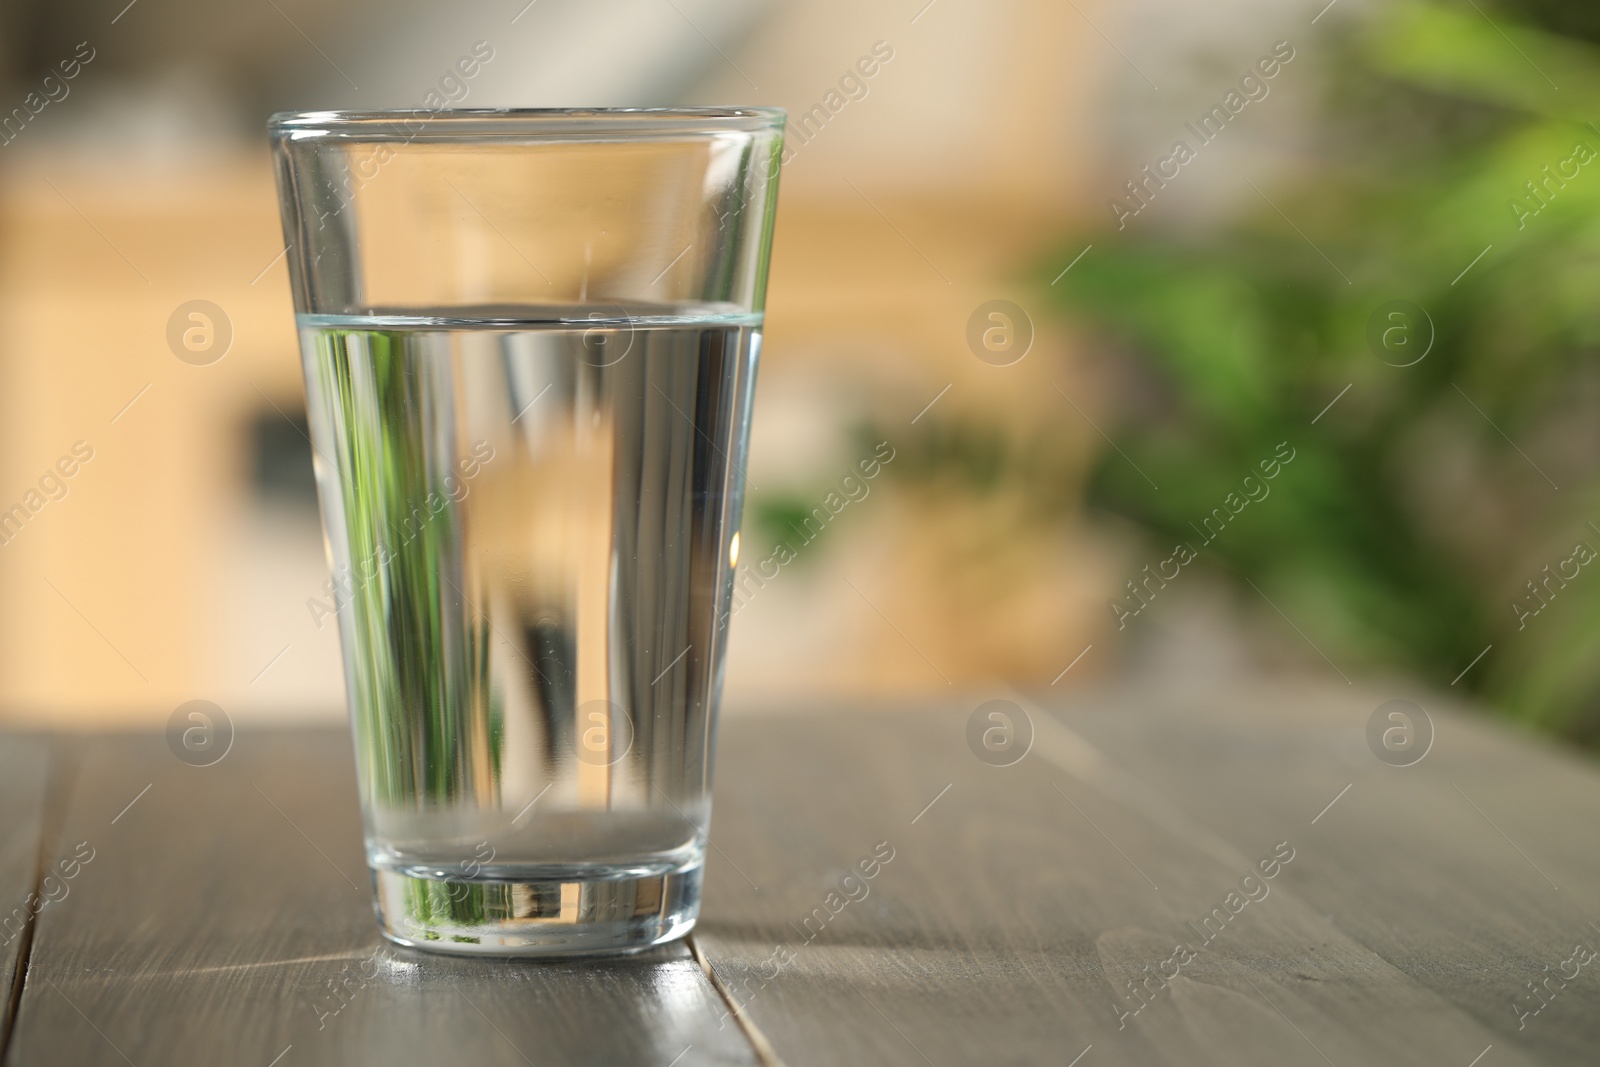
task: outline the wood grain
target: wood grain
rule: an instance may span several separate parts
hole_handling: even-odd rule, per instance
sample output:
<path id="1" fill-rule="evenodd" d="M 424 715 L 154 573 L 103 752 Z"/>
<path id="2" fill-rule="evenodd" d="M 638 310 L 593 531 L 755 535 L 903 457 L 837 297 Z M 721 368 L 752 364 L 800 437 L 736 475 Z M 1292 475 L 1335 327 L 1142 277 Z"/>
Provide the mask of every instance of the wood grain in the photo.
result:
<path id="1" fill-rule="evenodd" d="M 595 1063 L 753 1064 L 754 1053 L 683 944 L 640 957 L 602 962 L 526 963 L 446 958 L 390 947 L 379 938 L 369 901 L 350 748 L 345 731 L 242 735 L 220 764 L 198 769 L 176 760 L 160 737 L 102 739 L 87 743 L 55 853 L 65 858 L 82 842 L 94 850 L 65 900 L 44 909 L 7 1064 L 249 1064 L 468 1063 L 473 1065 Z"/>
<path id="2" fill-rule="evenodd" d="M 46 801 L 42 748 L 0 745 L 0 798 L 20 814 L 0 835 L 0 875 L 14 888 L 35 878 L 41 822 L 55 867 L 90 848 L 65 897 L 42 909 L 6 1064 L 363 1063 L 383 1062 L 745 1064 L 1306 1064 L 1421 1063 L 1487 1067 L 1588 1062 L 1600 1037 L 1600 966 L 1551 982 L 1540 1012 L 1525 985 L 1559 972 L 1575 944 L 1600 945 L 1600 772 L 1588 761 L 1422 697 L 1438 732 L 1427 758 L 1410 768 L 1385 765 L 1366 747 L 1365 725 L 1384 692 L 1233 686 L 1219 690 L 1111 691 L 1042 707 L 1015 696 L 1034 726 L 1029 753 L 1012 767 L 986 765 L 967 746 L 968 707 L 728 719 L 723 725 L 706 904 L 694 941 L 723 988 L 720 997 L 683 944 L 632 960 L 533 964 L 443 958 L 384 946 L 370 912 L 348 742 L 342 731 L 244 735 L 218 766 L 194 769 L 176 760 L 160 737 L 97 738 L 76 752 L 59 819 Z M 1241 879 L 1290 850 L 1271 878 Z"/>
<path id="3" fill-rule="evenodd" d="M 38 896 L 40 847 L 46 813 L 46 794 L 51 745 L 45 738 L 16 735 L 0 735 L 0 822 L 0 1058 L 3 1054 L 11 1028 L 13 1003 L 23 977 L 18 968 L 31 941 L 33 918 L 41 906 Z"/>
<path id="4" fill-rule="evenodd" d="M 1498 1057 L 1513 1047 L 1549 1064 L 1593 1061 L 1600 1035 L 1600 965 L 1583 969 L 1570 982 L 1554 981 L 1548 1007 L 1523 1020 L 1519 1011 L 1540 1006 L 1525 987 L 1556 972 L 1578 942 L 1600 949 L 1600 775 L 1591 759 L 1420 693 L 1233 687 L 1223 694 L 1117 694 L 1057 713 L 1072 730 L 1193 817 L 1236 845 L 1262 838 L 1285 810 L 1315 817 L 1338 795 L 1340 800 L 1303 834 L 1304 849 L 1282 881 L 1331 926 L 1478 1022 L 1489 1034 Z M 1434 744 L 1422 761 L 1407 767 L 1387 766 L 1370 752 L 1364 734 L 1368 718 L 1383 702 L 1409 697 L 1429 711 L 1435 728 Z M 1452 1035 L 1440 1045 L 1460 1051 L 1470 1044 Z"/>
<path id="5" fill-rule="evenodd" d="M 1364 747 L 1365 718 L 1378 702 L 1348 696 L 1303 726 L 1304 691 L 1285 691 L 1247 715 L 1234 694 L 1123 695 L 1114 708 L 1056 710 L 1068 723 L 1095 720 L 1092 742 L 1037 707 L 1035 748 L 1015 767 L 985 766 L 965 747 L 966 712 L 767 720 L 724 730 L 714 840 L 761 889 L 713 870 L 699 939 L 721 978 L 787 1064 L 1068 1063 L 1092 1045 L 1084 1064 L 1457 1063 L 1463 1067 L 1493 1044 L 1494 1064 L 1567 1063 L 1595 1037 L 1589 973 L 1521 1032 L 1508 1005 L 1531 963 L 1558 964 L 1583 935 L 1582 906 L 1596 902 L 1592 830 L 1600 811 L 1600 774 L 1577 761 L 1486 731 L 1476 757 L 1440 758 L 1476 726 L 1440 713 L 1442 747 L 1421 777 L 1379 763 Z M 1566 907 L 1444 779 L 1455 773 L 1550 858 Z M 1281 841 L 1296 850 L 1258 902 L 1243 905 L 1207 942 L 1197 927 Z M 896 850 L 861 900 L 838 907 L 844 875 L 881 840 Z M 1126 985 L 1165 968 L 1178 942 L 1197 953 L 1171 982 L 1152 981 L 1146 1007 Z M 1311 821 L 1352 777 L 1351 759 L 1384 789 L 1356 787 L 1328 816 Z M 1566 842 L 1552 817 L 1541 835 L 1522 817 L 1559 804 Z M 803 924 L 821 905 L 827 923 Z"/>

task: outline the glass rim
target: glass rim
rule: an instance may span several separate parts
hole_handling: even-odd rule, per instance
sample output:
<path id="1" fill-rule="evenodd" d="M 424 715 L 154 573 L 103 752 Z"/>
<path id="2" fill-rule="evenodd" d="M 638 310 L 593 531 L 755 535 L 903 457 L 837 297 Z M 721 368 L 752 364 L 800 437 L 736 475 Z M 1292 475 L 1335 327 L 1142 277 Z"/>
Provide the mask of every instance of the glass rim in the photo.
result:
<path id="1" fill-rule="evenodd" d="M 277 112 L 268 119 L 268 132 L 274 140 L 333 140 L 363 142 L 504 142 L 521 143 L 575 139 L 646 139 L 782 129 L 787 119 L 784 109 L 776 107 L 681 107 L 677 108 L 554 108 L 366 109 Z"/>

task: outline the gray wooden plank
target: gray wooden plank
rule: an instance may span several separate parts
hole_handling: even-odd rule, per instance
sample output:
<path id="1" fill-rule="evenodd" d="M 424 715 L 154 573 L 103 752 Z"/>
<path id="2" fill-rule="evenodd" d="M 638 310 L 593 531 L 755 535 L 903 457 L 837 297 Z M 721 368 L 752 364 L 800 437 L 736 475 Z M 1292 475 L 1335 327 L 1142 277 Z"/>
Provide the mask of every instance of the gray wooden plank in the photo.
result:
<path id="1" fill-rule="evenodd" d="M 16 734 L 0 734 L 0 999 L 0 1060 L 4 1053 L 11 1030 L 13 1002 L 22 978 L 19 968 L 30 941 L 33 918 L 45 904 L 41 894 L 39 863 L 50 761 L 50 744 L 45 738 Z M 54 882 L 46 890 L 53 896 L 60 894 Z"/>
<path id="2" fill-rule="evenodd" d="M 71 895 L 41 914 L 8 1064 L 274 1064 L 443 1063 L 560 1065 L 570 1063 L 753 1064 L 751 1045 L 732 1020 L 723 1020 L 723 1002 L 682 943 L 639 957 L 596 962 L 529 962 L 446 958 L 389 946 L 379 936 L 369 902 L 349 741 L 345 731 L 242 734 L 220 764 L 200 769 L 178 761 L 160 737 L 125 737 L 87 741 L 64 821 L 56 858 L 93 854 L 73 878 Z"/>
<path id="3" fill-rule="evenodd" d="M 1492 1033 L 1497 1055 L 1514 1047 L 1552 1064 L 1590 1061 L 1600 1037 L 1600 966 L 1569 968 L 1547 988 L 1548 1009 L 1526 989 L 1560 970 L 1577 942 L 1600 950 L 1600 769 L 1592 759 L 1424 693 L 1301 686 L 1157 694 L 1117 692 L 1054 709 L 1063 722 L 1123 768 L 1235 844 L 1264 833 L 1273 821 L 1269 803 L 1315 813 L 1340 796 L 1307 838 L 1303 859 L 1284 875 L 1286 883 L 1344 933 L 1479 1021 Z M 1398 696 L 1426 708 L 1434 725 L 1434 745 L 1418 763 L 1401 767 L 1379 761 L 1366 740 L 1366 723 L 1377 707 Z"/>
<path id="4" fill-rule="evenodd" d="M 1493 1043 L 1496 1064 L 1573 1062 L 1557 1049 L 1506 1042 L 1504 1028 L 1455 996 L 1452 981 L 1424 982 L 1327 917 L 1321 897 L 1306 891 L 1322 824 L 1311 822 L 1333 791 L 1307 810 L 1301 790 L 1323 753 L 1289 735 L 1267 752 L 1234 724 L 1219 721 L 1203 749 L 1251 751 L 1228 765 L 1234 808 L 1253 813 L 1247 824 L 1224 805 L 1202 810 L 1145 785 L 1198 756 L 1169 747 L 1131 775 L 1039 712 L 1035 748 L 1014 767 L 987 766 L 966 747 L 967 710 L 728 721 L 723 728 L 713 839 L 742 877 L 713 869 L 697 939 L 750 1021 L 790 1066 L 852 1062 L 918 1064 L 1070 1062 L 1089 1049 L 1083 1064 L 1467 1063 Z M 1286 840 L 1296 855 L 1236 916 L 1225 908 L 1244 874 Z M 1458 943 L 1430 945 L 1436 967 L 1457 979 L 1481 964 L 1463 931 Z M 1150 981 L 1147 1005 L 1126 985 L 1166 969 L 1179 941 L 1196 953 L 1171 982 Z M 886 840 L 895 856 L 871 881 L 844 882 L 850 869 Z M 1425 885 L 1433 875 L 1428 841 L 1412 841 L 1413 876 Z M 1194 930 L 1219 905 L 1225 909 L 1209 942 Z M 1276 762 L 1282 779 L 1252 777 L 1257 762 Z M 1594 805 L 1600 793 L 1591 783 L 1568 798 Z M 1474 899 L 1483 908 L 1505 903 L 1486 893 Z"/>

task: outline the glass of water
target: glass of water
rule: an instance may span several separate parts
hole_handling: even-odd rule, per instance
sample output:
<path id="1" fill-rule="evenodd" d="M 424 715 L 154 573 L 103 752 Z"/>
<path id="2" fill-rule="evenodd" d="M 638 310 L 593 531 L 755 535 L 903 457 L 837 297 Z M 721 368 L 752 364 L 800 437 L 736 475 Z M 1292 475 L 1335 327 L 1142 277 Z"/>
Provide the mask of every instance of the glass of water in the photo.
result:
<path id="1" fill-rule="evenodd" d="M 709 820 L 713 750 L 741 510 L 752 390 L 759 350 L 784 114 L 776 109 L 490 110 L 278 114 L 270 123 L 356 754 L 369 864 L 383 933 L 400 943 L 448 952 L 545 955 L 633 951 L 684 935 L 696 921 Z"/>

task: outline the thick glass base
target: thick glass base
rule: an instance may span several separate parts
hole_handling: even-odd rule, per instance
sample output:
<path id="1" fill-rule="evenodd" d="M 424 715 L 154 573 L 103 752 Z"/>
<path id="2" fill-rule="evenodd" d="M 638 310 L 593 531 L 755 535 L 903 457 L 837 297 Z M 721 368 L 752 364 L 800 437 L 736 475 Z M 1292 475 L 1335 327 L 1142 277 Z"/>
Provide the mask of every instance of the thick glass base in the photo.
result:
<path id="1" fill-rule="evenodd" d="M 637 952 L 688 934 L 698 916 L 703 866 L 693 868 L 641 875 L 636 873 L 619 876 L 602 868 L 600 878 L 584 870 L 563 869 L 555 877 L 540 877 L 547 872 L 533 871 L 515 881 L 443 880 L 374 867 L 377 915 L 384 935 L 397 943 L 425 950 L 458 954 L 520 956 L 610 955 Z"/>

